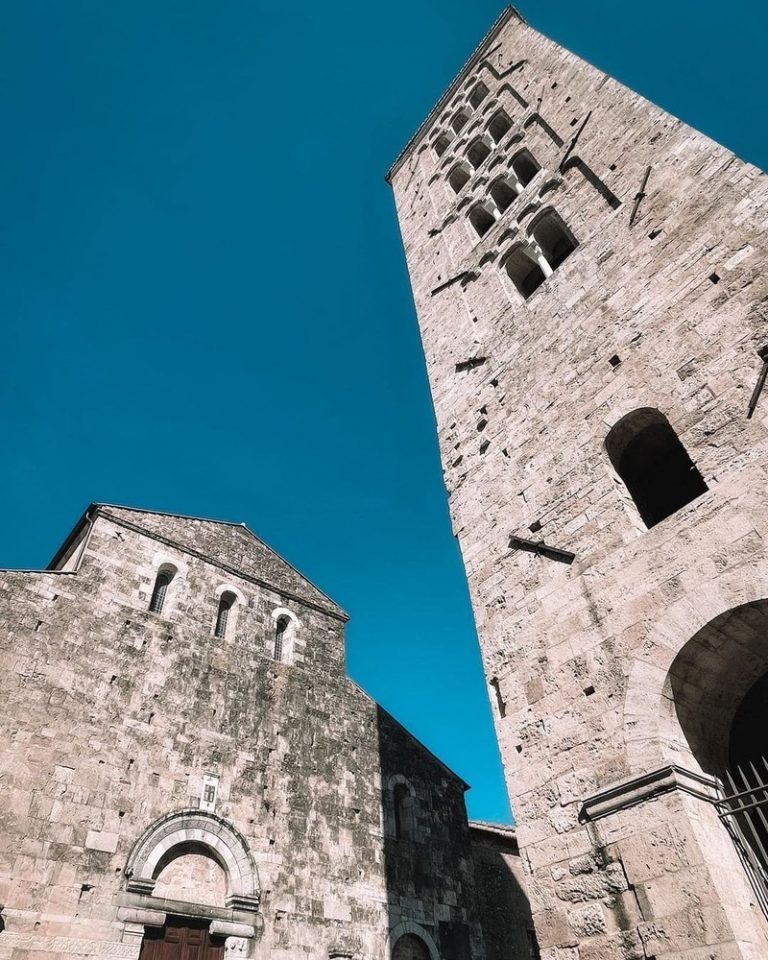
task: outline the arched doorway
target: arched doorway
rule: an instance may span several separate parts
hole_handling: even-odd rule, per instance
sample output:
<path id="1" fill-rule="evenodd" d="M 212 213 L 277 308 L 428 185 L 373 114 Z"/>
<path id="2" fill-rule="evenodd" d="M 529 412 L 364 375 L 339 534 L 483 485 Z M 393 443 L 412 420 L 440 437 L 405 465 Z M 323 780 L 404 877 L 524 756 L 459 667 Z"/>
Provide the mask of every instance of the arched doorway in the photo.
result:
<path id="1" fill-rule="evenodd" d="M 764 912 L 768 915 L 768 602 L 768 598 L 737 606 L 716 617 L 699 630 L 682 648 L 670 666 L 667 691 L 675 710 L 680 747 L 685 745 L 703 772 L 717 778 L 722 793 L 717 808 L 722 822 L 731 835 Z"/>
<path id="2" fill-rule="evenodd" d="M 418 935 L 411 933 L 406 933 L 398 939 L 392 952 L 392 960 L 430 960 L 430 952 L 424 941 Z"/>
<path id="3" fill-rule="evenodd" d="M 186 918 L 169 918 L 162 928 L 149 928 L 144 936 L 139 960 L 223 960 L 225 953 L 225 938 L 212 936 L 209 929 L 210 922 L 193 920 Z"/>

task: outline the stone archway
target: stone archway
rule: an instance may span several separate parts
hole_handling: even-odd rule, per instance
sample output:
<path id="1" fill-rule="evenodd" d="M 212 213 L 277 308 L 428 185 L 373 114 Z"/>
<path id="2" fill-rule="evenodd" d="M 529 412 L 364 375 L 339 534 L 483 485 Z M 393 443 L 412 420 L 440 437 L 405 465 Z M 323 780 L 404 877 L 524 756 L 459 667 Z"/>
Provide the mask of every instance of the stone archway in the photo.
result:
<path id="1" fill-rule="evenodd" d="M 720 577 L 713 583 L 704 583 L 665 609 L 662 616 L 647 628 L 647 636 L 629 664 L 623 714 L 623 735 L 627 751 L 628 770 L 632 774 L 641 774 L 670 762 L 696 772 L 705 772 L 691 748 L 682 729 L 674 697 L 671 674 L 676 660 L 683 652 L 700 632 L 733 610 L 762 602 L 768 591 L 765 577 L 759 568 L 746 572 L 740 570 Z M 681 660 L 674 671 L 680 673 Z"/>
<path id="2" fill-rule="evenodd" d="M 679 733 L 703 773 L 722 778 L 730 763 L 731 735 L 735 718 L 751 689 L 768 674 L 768 598 L 733 607 L 711 620 L 697 631 L 678 653 L 670 666 L 664 691 L 674 709 L 677 730 L 668 729 L 667 734 L 670 739 Z"/>
<path id="3" fill-rule="evenodd" d="M 181 854 L 191 851 L 202 851 L 221 866 L 226 876 L 226 890 L 225 907 L 256 912 L 259 904 L 259 888 L 256 868 L 244 837 L 229 823 L 213 813 L 197 810 L 182 810 L 167 815 L 154 822 L 137 841 L 130 853 L 126 867 L 126 889 L 130 892 L 152 897 L 159 874 L 172 859 L 175 851 Z"/>
<path id="4" fill-rule="evenodd" d="M 419 924 L 414 921 L 405 919 L 401 921 L 391 928 L 388 940 L 387 956 L 393 960 L 420 960 L 418 951 L 426 952 L 425 960 L 441 960 L 440 953 L 431 935 Z"/>

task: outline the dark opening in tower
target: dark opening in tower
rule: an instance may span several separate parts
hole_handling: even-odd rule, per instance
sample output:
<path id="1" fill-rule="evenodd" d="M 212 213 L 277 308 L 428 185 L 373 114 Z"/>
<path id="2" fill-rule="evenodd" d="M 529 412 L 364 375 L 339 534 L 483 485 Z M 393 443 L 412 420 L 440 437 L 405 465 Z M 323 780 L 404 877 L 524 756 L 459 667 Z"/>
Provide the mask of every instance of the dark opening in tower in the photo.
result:
<path id="1" fill-rule="evenodd" d="M 483 138 L 478 138 L 472 143 L 467 151 L 467 158 L 474 169 L 477 169 L 491 153 L 491 149 L 488 143 Z"/>
<path id="2" fill-rule="evenodd" d="M 533 228 L 532 235 L 553 271 L 559 267 L 578 245 L 577 241 L 557 213 L 553 210 L 548 210 L 539 219 Z"/>
<path id="3" fill-rule="evenodd" d="M 613 466 L 631 494 L 643 521 L 649 528 L 660 522 L 707 491 L 708 487 L 667 419 L 660 411 L 650 408 L 641 408 L 623 417 L 611 430 L 605 441 L 606 450 Z"/>
<path id="4" fill-rule="evenodd" d="M 483 237 L 493 226 L 495 222 L 495 216 L 482 204 L 478 204 L 469 212 L 469 218 L 478 236 Z"/>
<path id="5" fill-rule="evenodd" d="M 541 167 L 527 148 L 519 152 L 513 159 L 511 165 L 514 172 L 522 185 L 525 186 L 533 179 Z"/>
<path id="6" fill-rule="evenodd" d="M 510 253 L 503 262 L 503 267 L 519 292 L 526 300 L 544 281 L 547 277 L 541 267 L 527 250 L 521 246 L 517 246 Z"/>
<path id="7" fill-rule="evenodd" d="M 508 114 L 501 108 L 493 117 L 488 126 L 488 131 L 494 142 L 498 144 L 512 127 L 512 121 Z"/>

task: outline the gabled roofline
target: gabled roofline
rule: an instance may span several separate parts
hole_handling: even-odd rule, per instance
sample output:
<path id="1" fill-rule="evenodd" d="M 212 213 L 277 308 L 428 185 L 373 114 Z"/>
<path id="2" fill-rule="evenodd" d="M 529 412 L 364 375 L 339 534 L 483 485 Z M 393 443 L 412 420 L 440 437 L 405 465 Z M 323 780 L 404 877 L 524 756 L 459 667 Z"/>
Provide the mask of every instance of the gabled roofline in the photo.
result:
<path id="1" fill-rule="evenodd" d="M 350 618 L 339 605 L 292 564 L 250 529 L 245 523 L 241 523 L 125 505 L 100 502 L 91 502 L 48 565 L 47 572 L 53 572 L 86 525 L 92 523 L 97 516 L 102 515 L 114 522 L 135 530 L 151 538 L 165 543 L 183 552 L 197 557 L 214 566 L 334 617 L 345 622 Z M 200 521 L 241 528 L 278 558 L 326 599 L 333 609 L 329 609 L 308 598 L 277 587 L 243 570 L 233 567 L 173 539 L 140 526 L 128 523 L 125 519 L 110 513 L 110 508 Z"/>
<path id="2" fill-rule="evenodd" d="M 507 5 L 494 22 L 468 59 L 462 66 L 427 116 L 404 146 L 391 165 L 385 176 L 386 182 L 391 184 L 391 179 L 411 149 L 442 110 L 445 104 L 452 96 L 456 88 L 470 70 L 474 69 L 480 59 L 486 54 L 489 43 L 501 29 L 512 17 L 516 17 L 521 23 L 526 24 L 526 20 L 514 6 Z"/>

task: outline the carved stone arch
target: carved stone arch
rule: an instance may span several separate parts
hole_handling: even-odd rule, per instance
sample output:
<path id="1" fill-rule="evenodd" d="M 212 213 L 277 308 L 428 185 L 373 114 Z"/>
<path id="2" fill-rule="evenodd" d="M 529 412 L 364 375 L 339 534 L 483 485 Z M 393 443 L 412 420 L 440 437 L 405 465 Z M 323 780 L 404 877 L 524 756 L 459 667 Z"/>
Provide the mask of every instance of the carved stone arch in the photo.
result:
<path id="1" fill-rule="evenodd" d="M 670 675 L 674 663 L 687 644 L 709 625 L 732 610 L 763 602 L 768 593 L 768 570 L 755 568 L 747 578 L 741 569 L 689 588 L 686 595 L 665 609 L 662 616 L 649 628 L 647 640 L 643 644 L 643 655 L 634 659 L 628 673 L 623 715 L 624 738 L 631 772 L 642 772 L 664 763 L 677 763 L 695 771 L 704 772 L 685 737 L 677 710 Z"/>
<path id="2" fill-rule="evenodd" d="M 159 873 L 172 857 L 172 851 L 177 847 L 180 854 L 192 848 L 201 849 L 221 866 L 225 873 L 227 885 L 226 907 L 257 912 L 260 899 L 258 877 L 254 861 L 245 838 L 232 824 L 215 814 L 193 809 L 186 809 L 165 815 L 150 825 L 133 846 L 126 865 L 126 889 L 130 892 L 151 896 Z"/>
<path id="3" fill-rule="evenodd" d="M 410 934 L 417 937 L 423 941 L 430 955 L 430 960 L 441 960 L 441 956 L 438 948 L 434 940 L 424 927 L 419 924 L 415 921 L 408 919 L 404 919 L 391 928 L 389 934 L 387 942 L 387 950 L 386 954 L 389 959 L 393 956 L 394 949 L 398 941 L 404 936 Z"/>
<path id="4" fill-rule="evenodd" d="M 238 603 L 244 605 L 247 603 L 246 598 L 240 590 L 230 582 L 224 582 L 215 588 L 214 595 L 217 600 L 225 593 L 233 593 Z"/>

